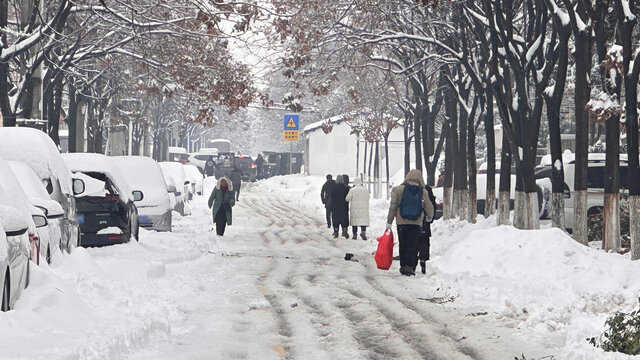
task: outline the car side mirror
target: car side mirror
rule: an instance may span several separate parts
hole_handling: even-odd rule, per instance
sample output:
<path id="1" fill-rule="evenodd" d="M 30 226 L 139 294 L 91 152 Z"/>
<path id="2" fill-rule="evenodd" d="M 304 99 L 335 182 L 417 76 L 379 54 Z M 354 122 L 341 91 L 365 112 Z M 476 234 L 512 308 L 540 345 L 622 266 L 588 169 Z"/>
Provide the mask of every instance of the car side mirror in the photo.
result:
<path id="1" fill-rule="evenodd" d="M 47 226 L 48 224 L 46 217 L 41 215 L 33 215 L 32 217 L 36 227 L 38 228 Z"/>
<path id="2" fill-rule="evenodd" d="M 85 184 L 83 180 L 79 179 L 73 179 L 73 184 L 72 182 L 73 188 L 73 192 L 75 196 L 82 194 L 85 190 Z"/>
<path id="3" fill-rule="evenodd" d="M 53 192 L 53 186 L 52 182 L 50 178 L 46 178 L 48 179 L 43 180 L 46 190 L 47 190 L 48 194 L 52 194 Z"/>
<path id="4" fill-rule="evenodd" d="M 173 193 L 175 193 L 177 190 L 175 186 L 173 185 L 168 185 L 167 187 L 167 191 Z"/>
<path id="5" fill-rule="evenodd" d="M 135 202 L 141 201 L 144 197 L 144 195 L 141 191 L 135 190 L 136 191 L 132 191 L 133 198 Z"/>
<path id="6" fill-rule="evenodd" d="M 185 181 L 184 184 L 184 185 L 188 185 L 191 183 L 189 181 Z"/>

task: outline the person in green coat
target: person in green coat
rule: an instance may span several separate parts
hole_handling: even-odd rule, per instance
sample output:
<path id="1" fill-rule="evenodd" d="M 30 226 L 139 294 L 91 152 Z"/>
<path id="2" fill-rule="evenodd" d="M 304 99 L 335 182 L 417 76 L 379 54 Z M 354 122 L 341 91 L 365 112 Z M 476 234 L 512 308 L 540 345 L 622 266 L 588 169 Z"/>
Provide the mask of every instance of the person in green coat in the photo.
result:
<path id="1" fill-rule="evenodd" d="M 223 236 L 227 225 L 232 225 L 232 208 L 235 204 L 235 195 L 231 181 L 226 177 L 224 176 L 219 179 L 216 186 L 212 192 L 208 201 L 209 208 L 212 208 L 212 214 L 216 229 L 216 235 Z"/>

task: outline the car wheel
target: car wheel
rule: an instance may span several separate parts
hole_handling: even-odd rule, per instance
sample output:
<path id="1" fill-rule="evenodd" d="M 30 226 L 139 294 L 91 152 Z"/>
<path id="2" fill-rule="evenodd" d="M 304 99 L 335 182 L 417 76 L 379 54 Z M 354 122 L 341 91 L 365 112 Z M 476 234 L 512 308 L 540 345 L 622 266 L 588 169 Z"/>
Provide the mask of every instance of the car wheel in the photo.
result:
<path id="1" fill-rule="evenodd" d="M 0 305 L 0 309 L 3 313 L 9 310 L 10 289 L 9 279 L 8 274 L 8 269 L 7 271 L 7 275 L 5 276 L 5 280 L 3 288 L 2 298 L 2 302 Z"/>

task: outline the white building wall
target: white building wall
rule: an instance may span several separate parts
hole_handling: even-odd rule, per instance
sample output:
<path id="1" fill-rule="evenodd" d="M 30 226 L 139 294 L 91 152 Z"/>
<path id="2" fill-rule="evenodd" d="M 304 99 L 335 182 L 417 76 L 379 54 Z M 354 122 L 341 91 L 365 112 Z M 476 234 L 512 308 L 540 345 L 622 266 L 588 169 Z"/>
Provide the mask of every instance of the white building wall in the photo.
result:
<path id="1" fill-rule="evenodd" d="M 326 134 L 319 128 L 305 134 L 308 138 L 307 159 L 307 170 L 310 175 L 323 176 L 330 173 L 335 176 L 339 174 L 347 174 L 352 178 L 364 172 L 365 150 L 365 141 L 360 138 L 360 158 L 358 162 L 358 167 L 356 171 L 356 156 L 357 150 L 356 146 L 358 139 L 354 134 L 350 134 L 351 129 L 345 122 L 334 124 L 331 134 Z M 389 140 L 389 167 L 391 176 L 404 167 L 404 150 L 403 129 L 399 128 L 392 131 Z M 384 152 L 384 144 L 381 140 L 379 147 L 380 154 L 380 175 L 382 179 L 386 179 Z M 367 170 L 369 159 L 367 155 Z M 371 174 L 373 178 L 373 165 Z"/>

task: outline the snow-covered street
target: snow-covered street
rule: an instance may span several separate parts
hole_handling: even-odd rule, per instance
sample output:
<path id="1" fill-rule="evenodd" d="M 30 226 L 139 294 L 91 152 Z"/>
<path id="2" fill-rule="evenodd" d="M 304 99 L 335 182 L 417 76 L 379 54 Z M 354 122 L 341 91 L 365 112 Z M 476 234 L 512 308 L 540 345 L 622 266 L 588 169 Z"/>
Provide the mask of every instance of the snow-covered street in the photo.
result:
<path id="1" fill-rule="evenodd" d="M 70 255 L 54 254 L 52 266 L 32 267 L 31 284 L 13 310 L 0 315 L 2 359 L 417 359 L 493 359 L 512 358 L 625 359 L 626 355 L 604 352 L 586 343 L 586 336 L 598 336 L 611 309 L 633 309 L 640 282 L 629 276 L 617 276 L 605 282 L 607 268 L 619 274 L 631 274 L 638 266 L 619 255 L 582 247 L 558 230 L 521 231 L 508 227 L 494 227 L 492 218 L 474 225 L 452 221 L 435 223 L 431 258 L 426 275 L 400 276 L 396 261 L 388 271 L 377 270 L 373 257 L 377 241 L 333 239 L 324 222 L 319 195 L 322 178 L 299 176 L 274 178 L 246 186 L 234 211 L 234 223 L 221 238 L 214 234 L 205 195 L 191 201 L 192 215 L 176 219 L 173 234 L 142 231 L 140 242 L 101 248 L 78 249 Z M 372 234 L 382 234 L 387 200 L 372 201 Z M 355 254 L 352 261 L 343 260 L 346 252 Z M 206 181 L 205 194 L 209 193 L 214 183 Z"/>
<path id="2" fill-rule="evenodd" d="M 31 284 L 14 310 L 0 316 L 1 358 L 48 359 L 98 358 L 165 359 L 245 359 L 313 358 L 318 359 L 391 358 L 492 359 L 497 354 L 520 354 L 529 346 L 519 341 L 519 332 L 512 328 L 509 335 L 482 317 L 427 301 L 432 294 L 416 286 L 417 278 L 400 277 L 395 268 L 387 272 L 376 270 L 372 255 L 376 241 L 332 239 L 322 220 L 322 213 L 309 213 L 302 200 L 284 192 L 267 193 L 248 187 L 235 210 L 234 223 L 223 238 L 215 236 L 204 196 L 192 201 L 192 216 L 178 220 L 173 233 L 142 232 L 140 242 L 103 248 L 79 249 L 69 256 L 55 255 L 52 267 L 32 268 Z M 345 252 L 352 252 L 359 261 L 344 261 Z"/>

